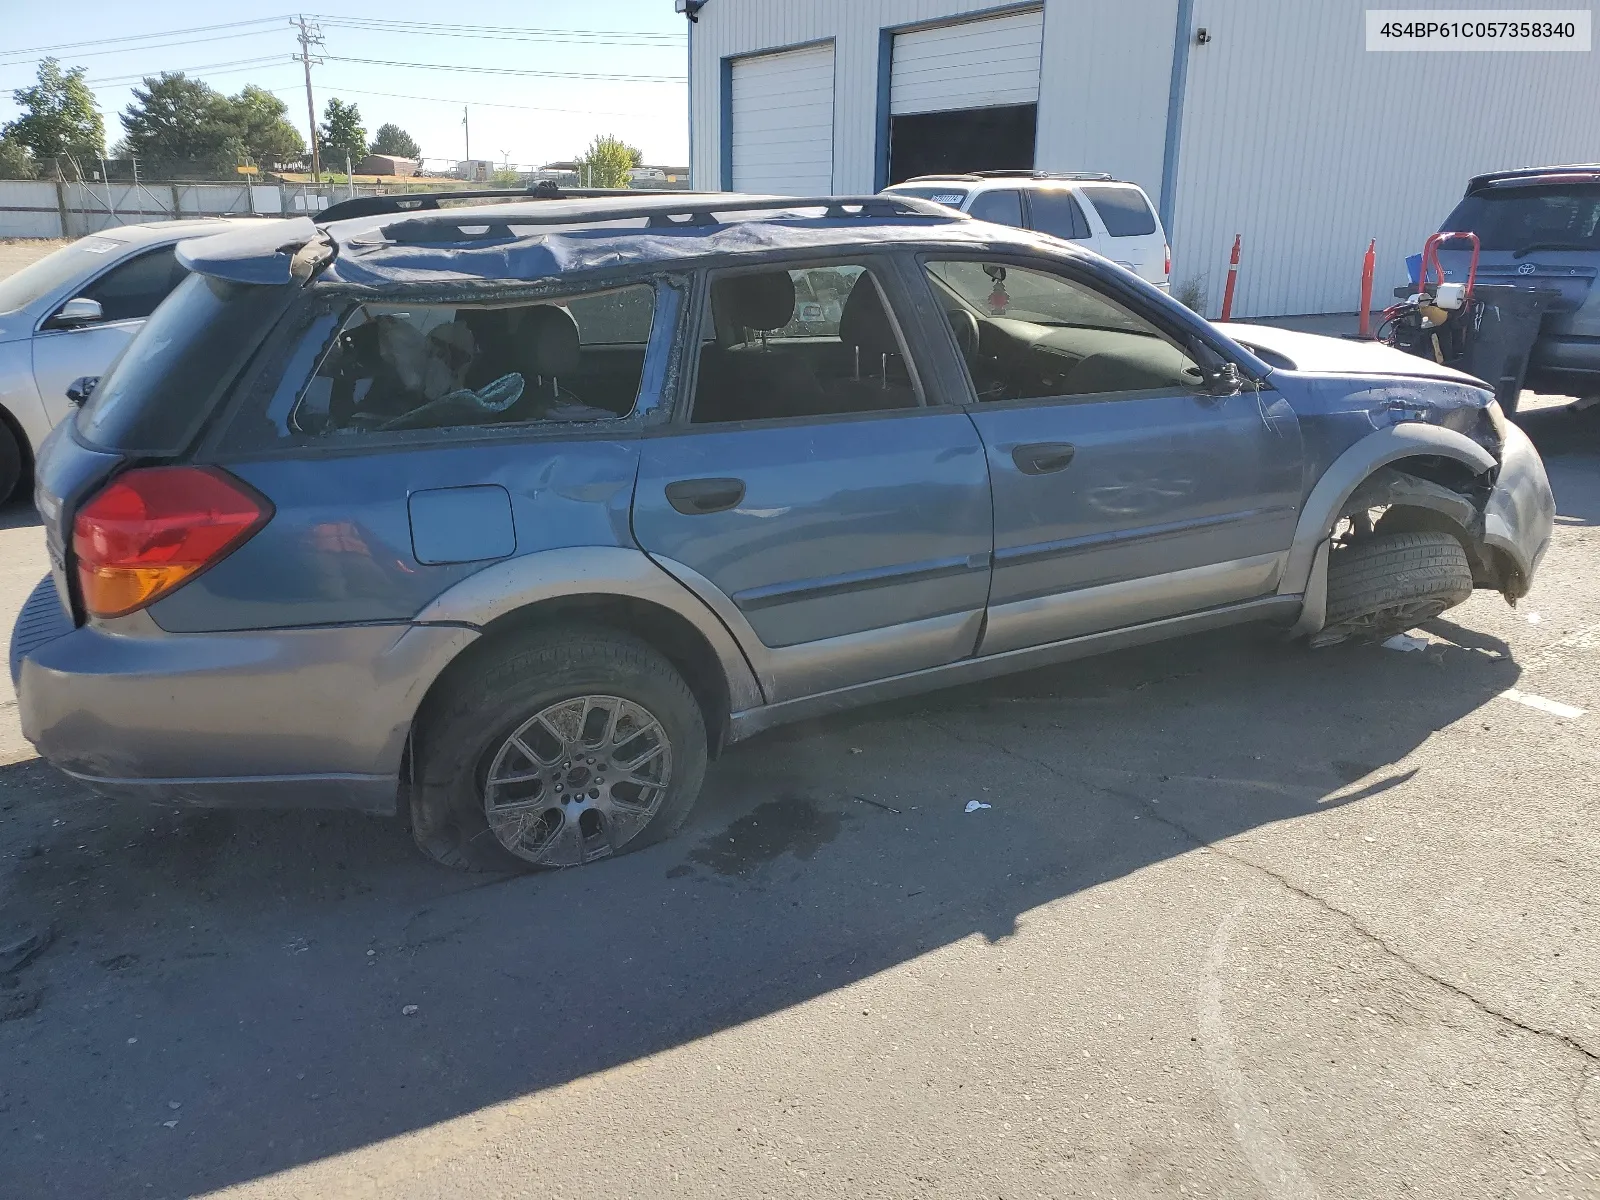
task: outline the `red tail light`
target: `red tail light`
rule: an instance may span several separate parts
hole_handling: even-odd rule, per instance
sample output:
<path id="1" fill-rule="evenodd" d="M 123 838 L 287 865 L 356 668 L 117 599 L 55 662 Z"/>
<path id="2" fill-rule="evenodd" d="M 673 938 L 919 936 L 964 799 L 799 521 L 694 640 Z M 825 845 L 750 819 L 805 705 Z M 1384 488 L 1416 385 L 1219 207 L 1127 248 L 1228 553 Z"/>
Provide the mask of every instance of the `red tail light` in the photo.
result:
<path id="1" fill-rule="evenodd" d="M 1170 281 L 1171 269 L 1171 262 L 1170 245 L 1164 245 L 1164 274 Z"/>
<path id="2" fill-rule="evenodd" d="M 73 548 L 81 597 L 86 611 L 98 617 L 121 616 L 147 606 L 221 560 L 260 529 L 274 514 L 269 502 L 223 470 L 197 467 L 164 467 L 131 471 L 118 477 L 81 508 L 74 521 Z"/>

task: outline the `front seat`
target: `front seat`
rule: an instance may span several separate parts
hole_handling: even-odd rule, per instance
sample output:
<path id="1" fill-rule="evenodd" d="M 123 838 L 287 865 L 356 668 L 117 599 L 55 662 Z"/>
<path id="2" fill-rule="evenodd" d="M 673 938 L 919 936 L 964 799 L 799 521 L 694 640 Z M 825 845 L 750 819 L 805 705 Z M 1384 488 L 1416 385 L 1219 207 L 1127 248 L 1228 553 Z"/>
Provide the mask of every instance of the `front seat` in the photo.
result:
<path id="1" fill-rule="evenodd" d="M 824 396 L 811 363 L 799 354 L 773 352 L 763 336 L 787 326 L 793 319 L 796 302 L 795 284 L 787 271 L 778 270 L 720 278 L 712 282 L 711 293 L 718 334 L 718 346 L 703 353 L 694 419 L 698 422 L 722 422 L 817 414 L 822 409 Z M 760 345 L 751 345 L 748 340 L 750 330 L 763 335 Z"/>
<path id="2" fill-rule="evenodd" d="M 853 378 L 834 384 L 838 411 L 863 411 L 891 408 L 915 407 L 917 402 L 903 360 L 900 343 L 875 283 L 864 273 L 858 279 L 844 305 L 840 322 L 840 338 L 852 351 Z"/>

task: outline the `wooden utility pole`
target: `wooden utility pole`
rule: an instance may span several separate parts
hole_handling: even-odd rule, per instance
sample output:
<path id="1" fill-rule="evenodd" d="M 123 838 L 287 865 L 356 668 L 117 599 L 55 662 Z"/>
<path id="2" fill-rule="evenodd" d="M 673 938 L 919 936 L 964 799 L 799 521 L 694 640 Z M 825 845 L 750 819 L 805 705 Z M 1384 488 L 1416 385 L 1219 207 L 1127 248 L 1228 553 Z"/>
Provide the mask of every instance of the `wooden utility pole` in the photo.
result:
<path id="1" fill-rule="evenodd" d="M 472 163 L 470 152 L 470 130 L 468 116 L 468 107 L 463 105 L 463 123 L 464 130 L 466 167 L 467 177 L 469 181 L 473 179 L 475 173 Z"/>
<path id="2" fill-rule="evenodd" d="M 314 25 L 309 25 L 303 15 L 293 22 L 300 29 L 297 37 L 301 50 L 300 54 L 304 70 L 310 139 L 313 181 L 320 184 L 320 157 L 318 144 L 317 123 L 311 76 L 311 47 L 322 43 L 320 28 Z"/>

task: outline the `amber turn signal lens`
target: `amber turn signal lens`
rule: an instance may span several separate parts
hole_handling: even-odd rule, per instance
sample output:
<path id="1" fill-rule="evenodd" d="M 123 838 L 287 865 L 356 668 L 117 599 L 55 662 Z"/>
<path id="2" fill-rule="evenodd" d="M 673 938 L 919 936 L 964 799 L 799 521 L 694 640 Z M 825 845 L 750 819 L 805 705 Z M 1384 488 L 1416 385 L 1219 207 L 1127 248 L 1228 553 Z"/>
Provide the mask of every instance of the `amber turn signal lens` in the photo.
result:
<path id="1" fill-rule="evenodd" d="M 89 614 L 102 618 L 125 615 L 149 605 L 223 559 L 267 523 L 273 512 L 270 503 L 243 483 L 220 469 L 205 467 L 163 467 L 131 471 L 115 479 L 81 508 L 74 521 L 72 545 L 82 603 Z"/>

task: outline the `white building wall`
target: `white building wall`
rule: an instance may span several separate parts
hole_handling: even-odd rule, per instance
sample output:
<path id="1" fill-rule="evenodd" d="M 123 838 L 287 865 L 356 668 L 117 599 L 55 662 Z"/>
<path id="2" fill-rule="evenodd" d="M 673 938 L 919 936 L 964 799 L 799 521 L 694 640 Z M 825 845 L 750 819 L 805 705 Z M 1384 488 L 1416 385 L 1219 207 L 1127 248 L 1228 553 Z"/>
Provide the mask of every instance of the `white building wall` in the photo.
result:
<path id="1" fill-rule="evenodd" d="M 1043 38 L 1037 160 L 1039 168 L 1107 170 L 1141 182 L 1155 195 L 1159 188 L 1176 0 L 1120 0 L 1114 7 L 1097 0 L 1047 0 Z M 834 188 L 841 193 L 872 192 L 876 181 L 880 30 L 1026 6 L 981 0 L 711 0 L 691 30 L 690 104 L 692 153 L 691 176 L 696 188 L 722 185 L 721 59 L 834 37 L 836 49 Z"/>
<path id="2" fill-rule="evenodd" d="M 1141 185 L 1154 203 L 1159 201 L 1177 7 L 1177 0 L 1047 0 L 1038 124 L 1036 167 L 1046 170 L 1100 170 Z"/>
<path id="3" fill-rule="evenodd" d="M 1404 261 L 1449 214 L 1471 174 L 1529 165 L 1600 161 L 1600 48 L 1588 53 L 1382 53 L 1365 51 L 1364 0 L 1195 0 L 1193 22 L 1213 39 L 1190 49 L 1172 238 L 1174 286 L 1191 275 L 1205 274 L 1212 316 L 1218 314 L 1233 235 L 1243 234 L 1242 260 L 1234 311 L 1237 316 L 1353 311 L 1358 307 L 1362 260 L 1370 237 L 1378 240 L 1375 305 L 1390 303 L 1392 287 L 1405 280 Z M 1539 0 L 1494 0 L 1494 8 L 1555 7 Z"/>
<path id="4" fill-rule="evenodd" d="M 1190 44 L 1172 239 L 1174 282 L 1203 275 L 1213 316 L 1219 311 L 1231 238 L 1243 234 L 1243 258 L 1235 316 L 1351 311 L 1357 306 L 1361 261 L 1369 238 L 1378 238 L 1377 304 L 1403 279 L 1403 261 L 1448 214 L 1471 174 L 1508 167 L 1600 159 L 1600 47 L 1588 53 L 1370 53 L 1365 50 L 1363 13 L 1370 0 L 1194 0 L 1190 30 L 1208 28 L 1209 45 Z M 1045 0 L 1036 161 L 1040 169 L 1101 169 L 1138 183 L 1159 200 L 1178 0 Z M 692 177 L 697 188 L 721 186 L 721 58 L 834 37 L 836 48 L 834 187 L 838 192 L 868 192 L 875 186 L 880 29 L 1005 8 L 988 0 L 710 0 L 691 34 Z M 1496 8 L 1549 8 L 1549 0 L 1494 0 Z"/>

